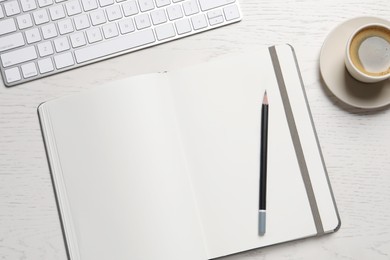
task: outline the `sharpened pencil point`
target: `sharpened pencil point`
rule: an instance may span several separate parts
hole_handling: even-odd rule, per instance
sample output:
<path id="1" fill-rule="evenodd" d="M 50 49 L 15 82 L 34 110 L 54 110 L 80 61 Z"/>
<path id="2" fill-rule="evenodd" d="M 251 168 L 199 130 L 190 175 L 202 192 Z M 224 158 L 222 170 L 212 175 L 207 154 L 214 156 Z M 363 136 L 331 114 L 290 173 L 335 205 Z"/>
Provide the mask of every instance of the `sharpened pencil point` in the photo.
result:
<path id="1" fill-rule="evenodd" d="M 268 105 L 268 101 L 267 92 L 265 91 L 263 99 L 263 104 Z"/>

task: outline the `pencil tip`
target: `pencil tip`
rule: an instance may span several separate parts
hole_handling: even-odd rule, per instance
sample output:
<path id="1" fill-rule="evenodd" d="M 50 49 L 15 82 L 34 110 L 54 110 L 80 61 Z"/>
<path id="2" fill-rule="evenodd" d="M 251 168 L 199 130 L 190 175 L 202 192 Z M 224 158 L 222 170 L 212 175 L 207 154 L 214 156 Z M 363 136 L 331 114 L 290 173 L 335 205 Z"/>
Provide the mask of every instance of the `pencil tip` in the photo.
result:
<path id="1" fill-rule="evenodd" d="M 265 91 L 263 99 L 263 104 L 264 104 L 268 105 L 268 101 L 267 92 Z"/>

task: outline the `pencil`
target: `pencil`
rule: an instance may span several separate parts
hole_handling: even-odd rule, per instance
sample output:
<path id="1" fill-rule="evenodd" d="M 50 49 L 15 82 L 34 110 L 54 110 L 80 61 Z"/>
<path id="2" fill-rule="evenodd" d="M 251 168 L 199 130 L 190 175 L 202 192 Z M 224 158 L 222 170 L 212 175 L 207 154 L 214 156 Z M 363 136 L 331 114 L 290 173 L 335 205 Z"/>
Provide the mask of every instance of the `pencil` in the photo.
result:
<path id="1" fill-rule="evenodd" d="M 263 99 L 261 117 L 261 134 L 260 157 L 260 169 L 259 192 L 259 210 L 258 214 L 259 226 L 259 235 L 261 236 L 265 234 L 266 230 L 266 197 L 267 175 L 267 157 L 268 135 L 268 99 L 266 91 L 265 91 Z"/>

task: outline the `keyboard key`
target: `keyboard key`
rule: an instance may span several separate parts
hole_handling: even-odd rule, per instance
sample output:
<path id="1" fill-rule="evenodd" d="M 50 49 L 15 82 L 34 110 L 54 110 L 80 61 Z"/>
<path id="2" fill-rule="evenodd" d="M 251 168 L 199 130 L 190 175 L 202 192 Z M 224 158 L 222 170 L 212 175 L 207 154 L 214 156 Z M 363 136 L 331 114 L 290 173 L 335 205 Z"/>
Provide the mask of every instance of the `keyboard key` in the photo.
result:
<path id="1" fill-rule="evenodd" d="M 119 24 L 120 32 L 123 34 L 129 33 L 134 31 L 135 29 L 134 24 L 132 18 L 127 18 L 129 19 L 120 20 L 118 24 Z"/>
<path id="2" fill-rule="evenodd" d="M 183 19 L 175 22 L 176 29 L 179 35 L 191 32 L 192 30 L 191 25 L 189 19 Z"/>
<path id="3" fill-rule="evenodd" d="M 76 30 L 81 30 L 90 27 L 90 23 L 87 15 L 83 14 L 74 18 L 74 22 L 75 24 Z"/>
<path id="4" fill-rule="evenodd" d="M 19 47 L 24 45 L 25 43 L 22 33 L 19 33 L 21 32 L 6 36 L 0 38 L 0 52 L 1 52 L 15 48 Z"/>
<path id="5" fill-rule="evenodd" d="M 193 27 L 196 30 L 202 29 L 207 27 L 207 22 L 205 16 L 206 15 L 201 14 L 199 15 L 193 16 L 191 19 Z"/>
<path id="6" fill-rule="evenodd" d="M 122 8 L 125 16 L 129 16 L 137 14 L 139 12 L 138 9 L 137 5 L 135 1 L 136 0 L 132 0 L 127 2 L 123 4 L 122 3 Z"/>
<path id="7" fill-rule="evenodd" d="M 82 4 L 85 11 L 89 11 L 95 9 L 99 8 L 98 7 L 97 1 L 95 0 L 82 0 Z"/>
<path id="8" fill-rule="evenodd" d="M 56 36 L 57 36 L 57 31 L 55 25 L 52 23 L 41 27 L 43 38 L 46 39 L 52 38 Z"/>
<path id="9" fill-rule="evenodd" d="M 111 23 L 102 27 L 104 36 L 107 39 L 115 37 L 119 35 L 118 30 L 115 23 Z"/>
<path id="10" fill-rule="evenodd" d="M 8 1 L 4 3 L 5 12 L 7 16 L 10 16 L 18 14 L 21 12 L 19 5 L 17 1 Z"/>
<path id="11" fill-rule="evenodd" d="M 122 14 L 119 5 L 115 5 L 110 7 L 109 7 L 106 9 L 107 17 L 109 21 L 113 21 L 122 18 Z"/>
<path id="12" fill-rule="evenodd" d="M 155 8 L 153 0 L 138 0 L 139 5 L 141 12 L 144 12 L 149 11 Z"/>
<path id="13" fill-rule="evenodd" d="M 218 24 L 223 23 L 224 20 L 222 12 L 220 9 L 216 9 L 216 10 L 211 11 L 207 13 L 207 15 L 210 25 L 213 25 L 211 26 Z"/>
<path id="14" fill-rule="evenodd" d="M 16 67 L 4 71 L 5 73 L 6 80 L 9 84 L 10 83 L 21 80 L 21 76 L 18 68 Z"/>
<path id="15" fill-rule="evenodd" d="M 99 0 L 100 6 L 102 7 L 107 6 L 115 3 L 114 2 L 113 0 Z"/>
<path id="16" fill-rule="evenodd" d="M 192 15 L 198 13 L 199 13 L 199 8 L 197 2 L 197 0 L 191 0 L 183 3 L 183 5 L 184 11 L 187 16 Z"/>
<path id="17" fill-rule="evenodd" d="M 119 52 L 128 50 L 142 46 L 148 44 L 155 42 L 155 38 L 152 29 L 146 29 L 146 30 L 124 35 L 120 37 L 83 48 L 75 51 L 75 56 L 78 63 L 80 63 L 103 57 Z"/>
<path id="18" fill-rule="evenodd" d="M 25 12 L 33 10 L 37 8 L 37 6 L 35 0 L 21 0 L 20 3 L 21 1 L 22 10 Z"/>
<path id="19" fill-rule="evenodd" d="M 99 10 L 92 12 L 90 15 L 92 24 L 95 26 L 101 24 L 105 23 L 106 21 L 105 15 L 103 10 Z"/>
<path id="20" fill-rule="evenodd" d="M 28 44 L 29 42 L 29 44 L 37 42 L 41 40 L 41 38 L 38 28 L 35 28 L 25 31 L 25 34 L 26 38 Z"/>
<path id="21" fill-rule="evenodd" d="M 42 7 L 48 6 L 53 4 L 53 1 L 51 0 L 38 0 L 38 4 L 41 8 Z"/>
<path id="22" fill-rule="evenodd" d="M 16 31 L 16 25 L 14 21 L 14 19 L 8 19 L 0 21 L 0 35 L 1 35 Z"/>
<path id="23" fill-rule="evenodd" d="M 162 9 L 157 9 L 159 10 L 152 11 L 151 14 L 152 21 L 154 25 L 157 25 L 163 23 L 167 21 L 167 17 L 164 10 Z"/>
<path id="24" fill-rule="evenodd" d="M 39 54 L 42 58 L 43 57 L 53 54 L 54 52 L 52 45 L 50 41 L 46 41 L 48 42 L 44 42 L 37 45 Z"/>
<path id="25" fill-rule="evenodd" d="M 62 52 L 70 49 L 70 47 L 67 37 L 60 37 L 62 38 L 58 38 L 54 40 L 54 45 L 57 52 Z"/>
<path id="26" fill-rule="evenodd" d="M 162 7 L 170 4 L 172 2 L 169 0 L 156 0 L 156 3 L 157 7 Z"/>
<path id="27" fill-rule="evenodd" d="M 236 2 L 234 1 L 236 0 L 199 0 L 200 5 L 202 10 L 205 11 L 218 7 L 232 3 Z"/>
<path id="28" fill-rule="evenodd" d="M 86 31 L 87 36 L 88 40 L 89 43 L 93 43 L 99 41 L 101 41 L 103 39 L 99 28 L 93 28 L 91 29 Z"/>
<path id="29" fill-rule="evenodd" d="M 62 35 L 69 33 L 74 31 L 73 25 L 71 19 L 67 19 L 59 21 L 57 25 L 58 25 L 59 33 Z"/>
<path id="30" fill-rule="evenodd" d="M 224 8 L 223 9 L 225 16 L 226 20 L 228 21 L 239 18 L 240 17 L 238 7 L 236 5 L 232 5 Z"/>
<path id="31" fill-rule="evenodd" d="M 34 20 L 37 25 L 44 24 L 42 23 L 46 23 L 50 20 L 49 19 L 46 9 L 40 9 L 42 10 L 35 11 L 33 14 Z"/>
<path id="32" fill-rule="evenodd" d="M 17 17 L 17 21 L 19 29 L 23 29 L 28 28 L 33 26 L 33 24 L 30 14 L 25 14 Z"/>
<path id="33" fill-rule="evenodd" d="M 3 18 L 5 17 L 3 16 L 5 16 L 2 8 L 1 7 L 0 5 L 0 19 Z"/>
<path id="34" fill-rule="evenodd" d="M 148 14 L 141 14 L 135 17 L 135 22 L 138 30 L 140 30 L 151 26 L 150 19 Z"/>
<path id="35" fill-rule="evenodd" d="M 155 29 L 156 35 L 158 40 L 164 40 L 175 36 L 176 35 L 175 30 L 173 24 L 169 23 L 167 24 L 162 25 L 155 27 Z"/>
<path id="36" fill-rule="evenodd" d="M 53 21 L 56 20 L 60 19 L 65 17 L 65 13 L 64 9 L 62 5 L 58 5 L 51 7 L 49 10 L 51 18 Z"/>
<path id="37" fill-rule="evenodd" d="M 60 69 L 74 65 L 74 60 L 72 55 L 69 51 L 68 53 L 61 54 L 56 56 L 54 56 L 54 59 L 55 65 L 57 69 Z"/>
<path id="38" fill-rule="evenodd" d="M 66 9 L 69 16 L 74 16 L 72 15 L 80 14 L 82 12 L 81 7 L 78 0 L 73 0 L 75 1 L 70 1 L 65 4 Z"/>
<path id="39" fill-rule="evenodd" d="M 85 37 L 83 32 L 77 32 L 79 33 L 72 34 L 70 37 L 71 43 L 73 48 L 75 48 L 86 45 L 86 42 Z"/>
<path id="40" fill-rule="evenodd" d="M 175 20 L 183 17 L 183 13 L 180 5 L 172 5 L 174 6 L 170 6 L 166 8 L 168 15 L 168 16 L 170 20 Z"/>
<path id="41" fill-rule="evenodd" d="M 54 70 L 54 67 L 51 59 L 50 58 L 46 58 L 46 59 L 39 60 L 38 63 L 39 72 L 42 74 L 49 72 Z"/>
<path id="42" fill-rule="evenodd" d="M 32 63 L 28 63 L 21 66 L 21 68 L 23 75 L 24 78 L 28 78 L 38 75 L 35 63 L 31 62 Z"/>
<path id="43" fill-rule="evenodd" d="M 18 64 L 28 61 L 33 60 L 37 58 L 37 54 L 34 46 L 30 46 L 28 47 L 9 52 L 0 55 L 1 61 L 2 61 L 3 67 L 9 67 Z"/>

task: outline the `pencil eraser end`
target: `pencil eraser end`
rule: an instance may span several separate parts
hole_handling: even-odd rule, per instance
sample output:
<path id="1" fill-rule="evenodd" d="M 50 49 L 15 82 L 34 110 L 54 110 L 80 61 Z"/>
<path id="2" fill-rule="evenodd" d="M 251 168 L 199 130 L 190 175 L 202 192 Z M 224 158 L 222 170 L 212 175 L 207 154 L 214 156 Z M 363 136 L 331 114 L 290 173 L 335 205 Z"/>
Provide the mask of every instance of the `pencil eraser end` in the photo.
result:
<path id="1" fill-rule="evenodd" d="M 265 210 L 259 210 L 258 217 L 259 230 L 258 231 L 259 236 L 263 236 L 265 234 L 266 228 L 266 214 Z"/>

